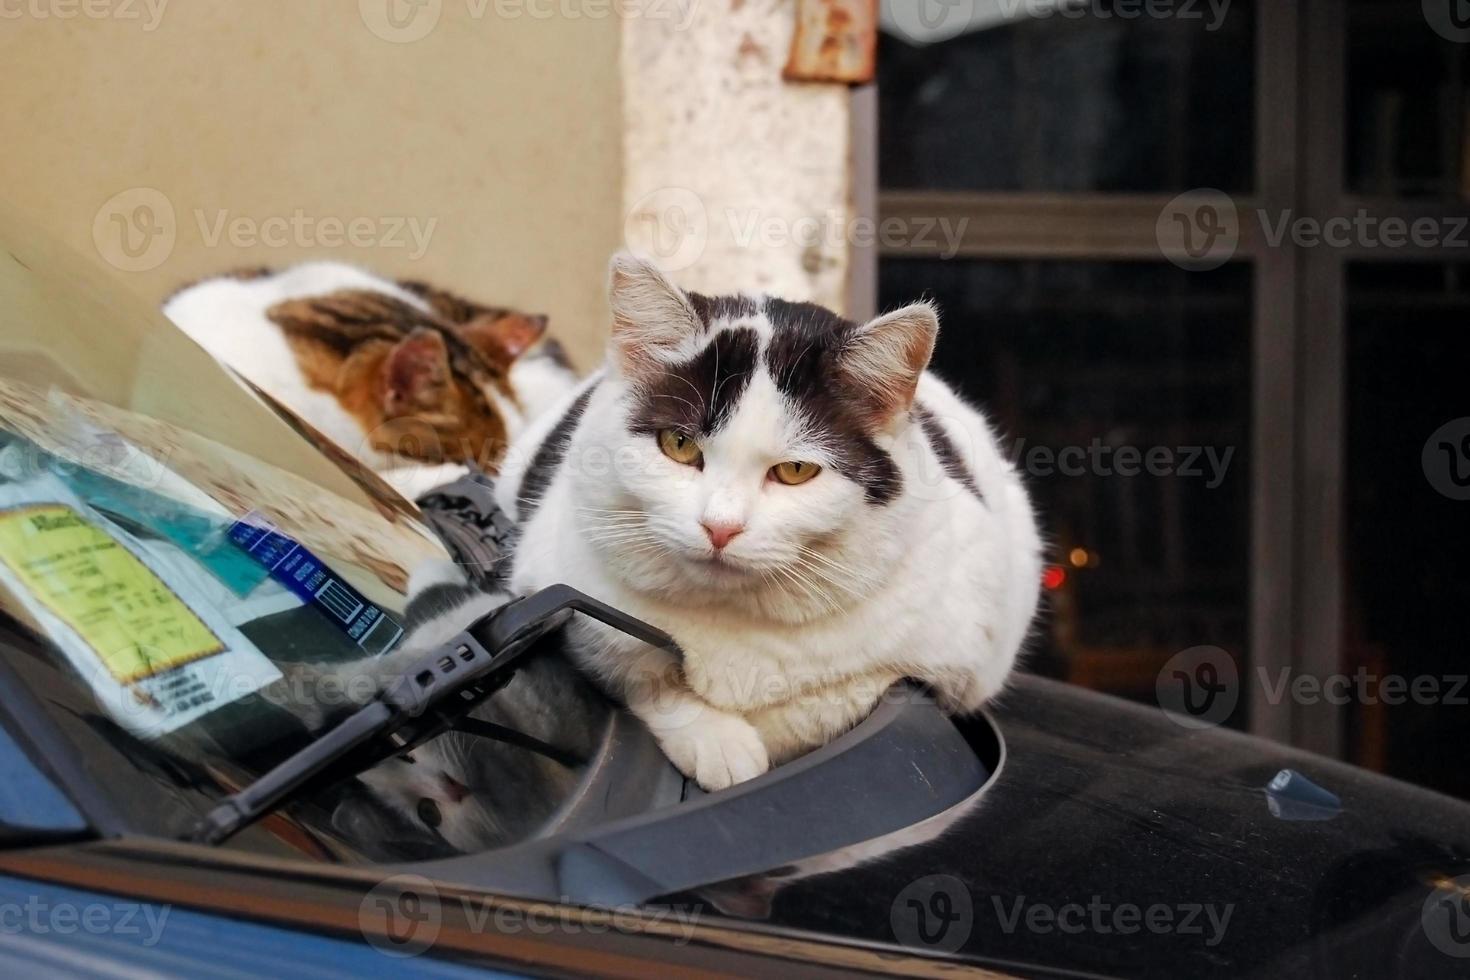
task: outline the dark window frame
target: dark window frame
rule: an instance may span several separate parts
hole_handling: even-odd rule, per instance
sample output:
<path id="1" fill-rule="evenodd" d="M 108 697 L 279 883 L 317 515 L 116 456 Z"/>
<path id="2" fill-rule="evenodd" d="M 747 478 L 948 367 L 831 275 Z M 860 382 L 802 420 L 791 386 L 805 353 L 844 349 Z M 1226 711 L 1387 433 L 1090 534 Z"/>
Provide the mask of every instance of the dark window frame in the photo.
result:
<path id="1" fill-rule="evenodd" d="M 1251 533 L 1248 686 L 1250 727 L 1254 733 L 1341 759 L 1346 752 L 1345 709 L 1325 702 L 1311 705 L 1269 699 L 1258 671 L 1326 676 L 1342 670 L 1344 633 L 1344 492 L 1346 312 L 1345 269 L 1350 261 L 1418 261 L 1443 257 L 1436 249 L 1410 245 L 1387 253 L 1356 248 L 1299 248 L 1286 241 L 1272 248 L 1255 221 L 1241 220 L 1241 242 L 1232 260 L 1253 265 Z M 1292 211 L 1324 219 L 1366 212 L 1375 218 L 1470 217 L 1470 205 L 1461 200 L 1389 199 L 1349 194 L 1346 186 L 1347 10 L 1342 0 L 1273 0 L 1255 7 L 1255 193 L 1238 201 L 1241 213 Z M 857 212 L 887 219 L 945 218 L 966 229 L 956 258 L 1161 261 L 1155 224 L 1175 194 L 947 192 L 878 189 L 876 99 L 871 89 L 861 89 L 853 101 L 854 186 Z M 849 311 L 868 316 L 875 308 L 878 259 L 933 255 L 931 247 L 906 245 L 854 250 Z"/>

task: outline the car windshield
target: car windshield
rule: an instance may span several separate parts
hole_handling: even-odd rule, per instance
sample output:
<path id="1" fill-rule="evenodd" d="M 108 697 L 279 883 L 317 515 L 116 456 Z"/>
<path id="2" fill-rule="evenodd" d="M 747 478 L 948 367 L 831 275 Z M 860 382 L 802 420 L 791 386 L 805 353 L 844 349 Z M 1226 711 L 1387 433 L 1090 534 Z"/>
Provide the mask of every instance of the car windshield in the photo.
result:
<path id="1" fill-rule="evenodd" d="M 61 729 L 87 770 L 137 831 L 180 838 L 217 799 L 241 787 L 310 741 L 327 724 L 321 690 L 292 683 L 294 666 L 377 656 L 401 643 L 408 580 L 419 563 L 448 561 L 448 554 L 414 508 L 369 472 L 226 371 L 177 329 L 81 259 L 0 212 L 0 606 L 6 614 L 0 656 Z M 358 799 L 341 787 L 295 805 L 240 838 L 241 844 L 341 860 L 405 858 L 444 849 L 433 820 L 415 822 L 412 789 L 399 800 L 354 779 Z"/>

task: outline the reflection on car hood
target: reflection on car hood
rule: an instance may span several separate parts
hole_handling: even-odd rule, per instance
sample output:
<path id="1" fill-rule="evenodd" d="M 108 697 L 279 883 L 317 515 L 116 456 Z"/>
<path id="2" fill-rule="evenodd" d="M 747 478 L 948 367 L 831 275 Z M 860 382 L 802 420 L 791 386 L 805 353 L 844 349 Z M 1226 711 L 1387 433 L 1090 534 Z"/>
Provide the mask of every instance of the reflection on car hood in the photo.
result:
<path id="1" fill-rule="evenodd" d="M 727 915 L 761 919 L 773 925 L 982 962 L 1003 969 L 1162 978 L 1222 976 L 1460 976 L 1470 954 L 1470 921 L 1446 917 L 1470 890 L 1470 805 L 1236 732 L 1185 728 L 1159 711 L 1032 677 L 1023 677 L 1000 700 L 993 714 L 1006 743 L 1004 764 L 988 786 L 968 802 L 904 832 L 764 875 L 714 886 L 699 896 Z"/>

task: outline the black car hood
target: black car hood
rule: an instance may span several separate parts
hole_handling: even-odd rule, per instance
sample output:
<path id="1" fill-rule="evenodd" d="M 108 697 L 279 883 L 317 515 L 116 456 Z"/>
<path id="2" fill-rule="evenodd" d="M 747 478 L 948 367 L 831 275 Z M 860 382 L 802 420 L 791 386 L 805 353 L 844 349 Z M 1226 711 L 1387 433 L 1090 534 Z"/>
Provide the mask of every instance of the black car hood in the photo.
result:
<path id="1" fill-rule="evenodd" d="M 964 960 L 1022 974 L 1151 977 L 1391 977 L 1466 976 L 1470 968 L 1470 839 L 1470 806 L 1447 797 L 1235 732 L 1188 728 L 1158 711 L 1034 677 L 1022 677 L 996 703 L 990 713 L 1005 745 L 1002 765 L 984 789 L 967 801 L 906 830 L 770 872 L 701 889 L 694 897 L 718 914 L 787 930 Z"/>

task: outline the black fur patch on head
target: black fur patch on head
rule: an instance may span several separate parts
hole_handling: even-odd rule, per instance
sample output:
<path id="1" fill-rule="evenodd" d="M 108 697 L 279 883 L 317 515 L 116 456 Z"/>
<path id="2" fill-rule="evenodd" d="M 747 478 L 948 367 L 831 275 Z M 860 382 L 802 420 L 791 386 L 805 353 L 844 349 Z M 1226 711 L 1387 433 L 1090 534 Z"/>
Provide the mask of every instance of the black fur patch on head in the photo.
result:
<path id="1" fill-rule="evenodd" d="M 710 435 L 726 422 L 745 391 L 757 365 L 759 342 L 754 329 L 743 327 L 719 331 L 695 357 L 682 363 L 666 366 L 660 375 L 639 385 L 637 403 L 630 418 L 630 430 L 643 434 L 653 434 L 665 429 L 673 429 L 693 435 Z"/>
<path id="2" fill-rule="evenodd" d="M 967 489 L 984 504 L 985 499 L 973 476 L 961 458 L 954 444 L 937 417 L 926 407 L 916 403 L 914 407 L 914 415 L 919 421 L 931 447 L 947 474 Z"/>
<path id="3" fill-rule="evenodd" d="M 766 352 L 766 365 L 777 388 L 798 407 L 820 433 L 827 435 L 837 471 L 863 486 L 867 500 L 876 506 L 891 503 L 902 491 L 902 475 L 890 455 L 875 443 L 864 422 L 868 398 L 844 373 L 840 359 L 844 347 L 857 325 L 822 307 L 808 303 L 794 303 L 773 299 L 767 301 L 766 311 L 774 330 Z"/>
<path id="4" fill-rule="evenodd" d="M 720 296 L 712 297 L 692 292 L 687 294 L 690 303 L 707 331 L 721 320 L 733 320 L 757 315 L 761 308 L 755 299 L 744 296 Z"/>
<path id="5" fill-rule="evenodd" d="M 519 487 L 517 511 L 521 525 L 527 522 L 534 513 L 565 456 L 570 441 L 585 411 L 591 396 L 598 386 L 595 381 L 580 394 L 540 445 L 523 476 Z"/>

